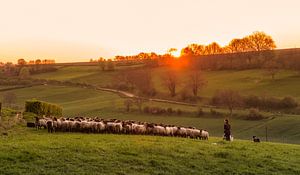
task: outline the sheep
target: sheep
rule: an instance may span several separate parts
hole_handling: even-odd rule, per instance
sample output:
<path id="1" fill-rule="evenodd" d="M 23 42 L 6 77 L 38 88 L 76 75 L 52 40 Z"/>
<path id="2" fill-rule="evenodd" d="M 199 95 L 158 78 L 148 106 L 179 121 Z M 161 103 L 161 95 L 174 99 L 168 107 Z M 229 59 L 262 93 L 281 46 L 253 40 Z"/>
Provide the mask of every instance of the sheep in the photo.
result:
<path id="1" fill-rule="evenodd" d="M 54 131 L 53 130 L 53 121 L 51 120 L 47 120 L 46 124 L 47 124 L 48 133 L 52 132 L 51 133 Z"/>
<path id="2" fill-rule="evenodd" d="M 68 131 L 68 122 L 70 121 L 63 119 L 65 118 L 62 118 L 61 125 L 61 131 L 66 132 Z"/>
<path id="3" fill-rule="evenodd" d="M 38 119 L 37 126 L 38 128 L 36 129 L 41 129 L 43 126 L 45 130 L 47 127 L 47 123 L 46 119 Z"/>
<path id="4" fill-rule="evenodd" d="M 178 127 L 174 126 L 171 127 L 172 132 L 171 130 L 171 136 L 176 136 L 178 129 Z"/>
<path id="5" fill-rule="evenodd" d="M 191 128 L 186 128 L 186 133 L 187 137 L 192 138 L 194 137 L 193 133 L 193 129 Z"/>
<path id="6" fill-rule="evenodd" d="M 136 125 L 135 129 L 135 133 L 138 134 L 145 134 L 147 130 L 146 129 L 145 125 L 137 124 L 139 125 Z"/>
<path id="7" fill-rule="evenodd" d="M 56 118 L 54 116 L 53 123 L 53 131 L 56 132 L 58 127 L 58 123 Z"/>
<path id="8" fill-rule="evenodd" d="M 132 133 L 133 129 L 132 128 L 132 123 L 129 122 L 127 123 L 124 122 L 123 125 L 123 133 L 128 134 Z"/>
<path id="9" fill-rule="evenodd" d="M 205 130 L 200 130 L 193 127 L 179 127 L 172 125 L 157 124 L 153 123 L 142 122 L 138 122 L 130 120 L 123 121 L 115 119 L 109 119 L 105 120 L 98 117 L 92 118 L 77 117 L 73 118 L 66 118 L 62 117 L 58 119 L 56 117 L 50 118 L 45 118 L 39 119 L 37 116 L 35 124 L 39 130 L 42 127 L 47 128 L 49 133 L 56 132 L 56 131 L 69 132 L 102 133 L 106 132 L 109 133 L 114 133 L 121 134 L 119 133 L 132 134 L 145 134 L 152 135 L 167 136 L 188 137 L 193 139 L 197 139 L 208 140 L 210 134 Z"/>
<path id="10" fill-rule="evenodd" d="M 169 126 L 166 126 L 165 129 L 165 135 L 168 136 L 172 136 L 173 134 L 173 128 Z"/>
<path id="11" fill-rule="evenodd" d="M 201 130 L 201 139 L 204 140 L 208 140 L 209 136 L 209 133 L 205 130 Z"/>
<path id="12" fill-rule="evenodd" d="M 114 132 L 115 128 L 115 123 L 113 122 L 106 122 L 106 130 L 109 134 L 110 133 Z"/>
<path id="13" fill-rule="evenodd" d="M 100 133 L 104 132 L 105 128 L 105 124 L 101 121 L 99 122 L 97 122 L 97 132 Z"/>
<path id="14" fill-rule="evenodd" d="M 122 126 L 122 122 L 117 122 L 119 123 L 114 123 L 114 132 L 117 133 L 121 133 L 123 128 Z"/>
<path id="15" fill-rule="evenodd" d="M 187 132 L 186 128 L 182 127 L 178 127 L 177 134 L 179 137 L 187 137 Z"/>
<path id="16" fill-rule="evenodd" d="M 62 119 L 60 118 L 61 119 L 57 119 L 57 126 L 56 130 L 59 131 L 63 130 L 62 129 Z"/>
<path id="17" fill-rule="evenodd" d="M 161 136 L 165 135 L 166 130 L 165 129 L 163 126 L 155 125 L 153 129 L 154 136 L 155 135 L 161 135 Z"/>

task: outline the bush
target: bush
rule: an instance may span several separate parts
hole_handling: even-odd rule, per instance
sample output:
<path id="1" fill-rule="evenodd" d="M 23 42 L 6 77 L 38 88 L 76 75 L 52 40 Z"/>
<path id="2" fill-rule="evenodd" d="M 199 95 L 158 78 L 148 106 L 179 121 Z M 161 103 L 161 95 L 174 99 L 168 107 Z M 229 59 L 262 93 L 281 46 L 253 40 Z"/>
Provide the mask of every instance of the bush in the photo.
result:
<path id="1" fill-rule="evenodd" d="M 285 97 L 281 100 L 280 104 L 282 105 L 279 105 L 283 108 L 296 108 L 298 105 L 297 101 L 292 97 Z"/>
<path id="2" fill-rule="evenodd" d="M 149 111 L 151 114 L 159 114 L 160 112 L 160 108 L 156 107 L 151 107 Z"/>
<path id="3" fill-rule="evenodd" d="M 48 115 L 62 116 L 62 108 L 59 106 L 58 105 L 45 102 L 36 100 L 27 100 L 25 103 L 25 112 L 31 112 L 40 115 L 45 115 L 50 116 Z"/>
<path id="4" fill-rule="evenodd" d="M 251 96 L 248 96 L 244 98 L 244 104 L 249 107 L 252 107 L 257 108 L 261 105 L 261 101 L 259 97 L 254 95 L 249 95 Z"/>
<path id="5" fill-rule="evenodd" d="M 282 99 L 272 97 L 268 97 L 262 96 L 264 97 L 260 97 L 253 95 L 245 97 L 244 98 L 244 103 L 246 106 L 247 107 L 255 108 L 270 109 L 283 109 L 292 108 L 296 108 L 298 105 L 297 101 L 294 98 L 290 97 L 285 97 Z"/>
<path id="6" fill-rule="evenodd" d="M 145 106 L 143 110 L 145 114 L 146 113 L 150 113 L 150 108 L 147 106 Z"/>
<path id="7" fill-rule="evenodd" d="M 166 112 L 169 114 L 172 114 L 173 113 L 173 109 L 171 108 L 167 108 Z"/>
<path id="8" fill-rule="evenodd" d="M 246 118 L 248 120 L 260 120 L 264 118 L 263 115 L 262 116 L 257 108 L 251 108 L 249 111 L 249 113 Z"/>

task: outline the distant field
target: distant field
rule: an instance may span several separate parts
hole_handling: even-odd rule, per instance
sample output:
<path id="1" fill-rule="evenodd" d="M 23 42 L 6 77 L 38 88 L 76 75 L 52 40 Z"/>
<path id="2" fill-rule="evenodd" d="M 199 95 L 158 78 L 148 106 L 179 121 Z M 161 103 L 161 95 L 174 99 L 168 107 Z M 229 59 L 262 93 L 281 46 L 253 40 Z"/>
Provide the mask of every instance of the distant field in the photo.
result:
<path id="1" fill-rule="evenodd" d="M 296 72 L 283 70 L 276 75 L 274 80 L 267 76 L 263 70 L 244 70 L 242 71 L 204 71 L 203 73 L 208 83 L 200 92 L 200 96 L 205 97 L 211 97 L 217 90 L 224 89 L 231 89 L 240 91 L 243 94 L 269 95 L 278 97 L 291 96 L 295 97 L 300 100 L 300 80 L 300 76 L 295 73 Z M 74 82 L 83 82 L 100 86 L 111 85 L 114 77 L 119 71 L 111 72 L 105 72 L 99 71 L 99 67 L 95 66 L 74 66 L 72 67 L 63 67 L 56 72 L 40 74 L 32 76 L 35 78 L 66 80 Z M 164 75 L 168 68 L 155 68 L 151 70 L 153 75 L 153 82 L 157 91 L 166 95 L 168 93 L 166 89 L 163 85 L 161 77 Z M 188 71 L 182 71 L 178 75 L 181 83 L 177 89 L 178 93 L 184 86 L 188 80 Z"/>
<path id="2" fill-rule="evenodd" d="M 124 99 L 115 94 L 111 93 L 81 88 L 54 86 L 35 86 L 35 87 L 13 90 L 12 91 L 16 93 L 18 99 L 17 104 L 23 107 L 25 100 L 34 98 L 58 104 L 62 106 L 64 110 L 64 116 L 98 116 L 105 118 L 130 119 L 140 121 L 145 121 L 159 123 L 173 124 L 187 126 L 194 126 L 198 128 L 207 129 L 212 136 L 222 136 L 223 132 L 223 118 L 196 117 L 196 114 L 183 114 L 180 116 L 174 115 L 170 116 L 166 115 L 150 115 L 137 112 L 138 111 L 127 113 L 124 109 Z M 268 136 L 270 141 L 294 143 L 300 143 L 300 135 L 299 130 L 300 120 L 300 116 L 292 116 L 285 115 L 281 116 L 278 116 L 272 119 L 257 121 L 252 121 L 236 119 L 231 119 L 233 130 L 233 134 L 235 138 L 246 139 L 250 139 L 254 134 L 264 139 L 265 133 L 265 126 L 268 125 Z M 164 108 L 171 107 L 174 109 L 180 109 L 191 112 L 196 111 L 196 107 L 169 104 L 153 102 L 148 102 L 143 105 L 166 107 Z M 0 96 L 2 96 L 4 92 L 0 92 Z"/>
<path id="3" fill-rule="evenodd" d="M 49 134 L 45 131 L 36 131 L 33 129 L 20 128 L 9 133 L 9 136 L 0 136 L 0 174 L 4 175 L 17 174 L 154 174 L 216 174 L 220 175 L 225 174 L 263 174 L 267 175 L 278 174 L 284 174 L 295 175 L 300 173 L 300 145 L 295 145 L 272 143 L 255 143 L 248 141 L 236 140 L 230 143 L 222 141 L 221 138 L 212 138 L 208 141 L 195 140 L 184 138 L 177 138 L 153 136 L 122 135 L 102 134 L 57 133 L 53 134 Z"/>

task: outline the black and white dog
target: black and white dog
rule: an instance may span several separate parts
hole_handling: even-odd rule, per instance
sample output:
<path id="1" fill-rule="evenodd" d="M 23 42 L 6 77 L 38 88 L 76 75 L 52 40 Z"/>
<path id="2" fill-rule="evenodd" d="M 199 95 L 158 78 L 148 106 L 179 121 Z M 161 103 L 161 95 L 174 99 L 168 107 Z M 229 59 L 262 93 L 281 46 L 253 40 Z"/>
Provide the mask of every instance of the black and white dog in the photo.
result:
<path id="1" fill-rule="evenodd" d="M 257 136 L 253 136 L 253 142 L 260 142 L 260 139 L 258 138 L 255 137 Z"/>

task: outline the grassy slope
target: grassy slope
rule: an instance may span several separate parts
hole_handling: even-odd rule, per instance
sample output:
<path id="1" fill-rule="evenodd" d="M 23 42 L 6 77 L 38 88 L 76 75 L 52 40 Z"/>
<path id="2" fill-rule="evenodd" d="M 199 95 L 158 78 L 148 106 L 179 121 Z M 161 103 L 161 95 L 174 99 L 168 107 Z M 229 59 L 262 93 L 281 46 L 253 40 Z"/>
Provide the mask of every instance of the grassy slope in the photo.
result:
<path id="1" fill-rule="evenodd" d="M 44 131 L 35 131 L 31 129 L 20 128 L 18 132 L 9 134 L 9 136 L 0 136 L 0 174 L 95 174 L 221 174 L 300 174 L 300 169 L 299 165 L 300 157 L 300 145 L 295 145 L 268 143 L 260 143 L 258 144 L 245 141 L 236 140 L 231 143 L 227 143 L 217 138 L 212 138 L 208 141 L 203 141 L 181 138 L 125 135 L 97 134 L 79 134 L 75 133 L 67 134 L 59 133 L 53 134 L 49 134 Z"/>
<path id="2" fill-rule="evenodd" d="M 112 93 L 79 88 L 55 86 L 37 86 L 35 87 L 13 90 L 17 95 L 18 99 L 17 103 L 21 106 L 23 106 L 25 100 L 34 98 L 60 104 L 64 109 L 64 115 L 69 116 L 81 115 L 88 116 L 99 116 L 103 118 L 134 119 L 133 120 L 154 122 L 159 123 L 173 124 L 187 126 L 194 126 L 200 128 L 206 129 L 214 136 L 222 136 L 223 130 L 223 118 L 213 118 L 203 117 L 201 118 L 197 117 L 193 114 L 184 114 L 180 116 L 175 115 L 171 116 L 163 115 L 157 116 L 144 114 L 137 112 L 128 113 L 124 112 L 123 99 Z M 236 119 L 232 119 L 231 121 L 233 129 L 233 134 L 235 138 L 246 139 L 250 139 L 254 134 L 262 138 L 265 134 L 265 127 L 266 123 L 268 127 L 268 136 L 271 141 L 275 141 L 293 143 L 300 143 L 300 134 L 299 132 L 300 116 L 286 116 L 276 117 L 273 119 L 258 121 L 249 121 Z M 196 107 L 190 107 L 160 103 L 151 102 L 144 105 L 171 107 L 174 109 L 180 108 L 184 110 L 196 111 Z M 4 92 L 0 92 L 1 97 Z"/>
<path id="3" fill-rule="evenodd" d="M 255 94 L 260 95 L 265 94 L 278 97 L 289 96 L 296 97 L 299 101 L 300 99 L 300 78 L 294 71 L 282 71 L 276 75 L 274 82 L 270 77 L 264 76 L 265 72 L 261 70 L 245 70 L 241 71 L 205 71 L 204 75 L 209 84 L 201 90 L 200 95 L 206 97 L 210 97 L 219 89 L 234 89 L 238 90 L 244 94 Z M 110 85 L 113 78 L 118 72 L 101 72 L 97 66 L 75 66 L 73 67 L 63 67 L 56 72 L 34 75 L 35 78 L 66 80 L 77 82 L 84 82 L 101 86 Z M 159 92 L 164 93 L 168 93 L 164 87 L 160 77 L 166 73 L 167 69 L 163 67 L 152 69 L 154 85 Z M 182 71 L 179 75 L 181 82 L 178 91 L 182 89 L 188 80 L 188 71 Z"/>

